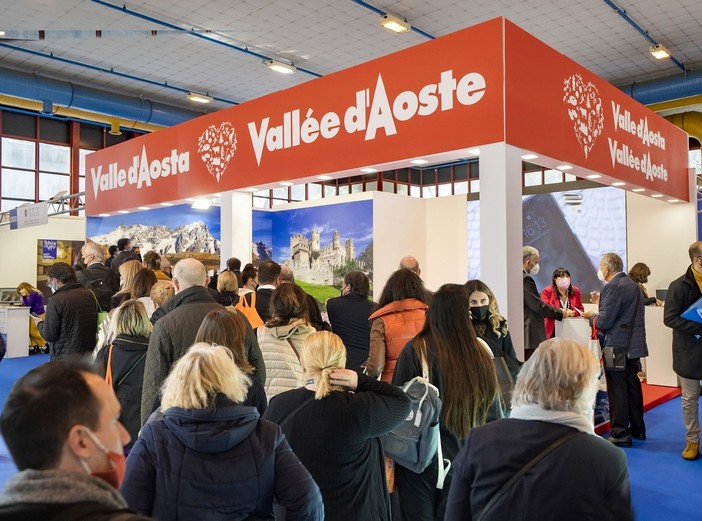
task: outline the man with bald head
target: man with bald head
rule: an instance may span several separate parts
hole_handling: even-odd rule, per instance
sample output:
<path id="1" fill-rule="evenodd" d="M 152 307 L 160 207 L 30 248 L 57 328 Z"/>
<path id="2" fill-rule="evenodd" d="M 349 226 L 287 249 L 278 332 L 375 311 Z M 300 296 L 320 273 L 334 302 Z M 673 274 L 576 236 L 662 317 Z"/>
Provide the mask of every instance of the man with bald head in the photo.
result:
<path id="1" fill-rule="evenodd" d="M 682 414 L 686 435 L 686 445 L 681 456 L 688 461 L 698 458 L 700 431 L 698 408 L 702 375 L 702 323 L 686 319 L 681 316 L 692 304 L 702 297 L 702 242 L 698 241 L 691 244 L 688 251 L 691 263 L 684 275 L 672 282 L 666 295 L 664 313 L 664 324 L 672 329 L 673 368 L 678 377 L 682 393 Z"/>
<path id="2" fill-rule="evenodd" d="M 416 258 L 408 255 L 402 258 L 399 265 L 398 269 L 407 269 L 413 272 L 419 276 L 421 275 L 421 270 L 419 266 L 419 263 Z"/>
<path id="3" fill-rule="evenodd" d="M 204 318 L 210 311 L 223 309 L 222 305 L 216 302 L 206 286 L 207 275 L 205 267 L 199 260 L 188 258 L 181 260 L 174 265 L 172 282 L 175 288 L 175 295 L 166 306 L 167 314 L 158 320 L 150 337 L 145 365 L 142 395 L 141 415 L 142 425 L 147 419 L 151 412 L 160 387 L 168 374 L 172 365 L 179 359 L 194 342 L 196 334 Z"/>

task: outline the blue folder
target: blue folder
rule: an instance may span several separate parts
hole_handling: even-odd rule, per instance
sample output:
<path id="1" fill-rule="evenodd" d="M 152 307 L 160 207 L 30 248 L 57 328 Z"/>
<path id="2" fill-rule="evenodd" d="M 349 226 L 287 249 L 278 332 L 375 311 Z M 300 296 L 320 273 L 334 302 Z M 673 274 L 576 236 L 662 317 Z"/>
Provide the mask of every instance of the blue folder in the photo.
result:
<path id="1" fill-rule="evenodd" d="M 702 297 L 689 306 L 682 314 L 681 317 L 682 318 L 700 323 L 702 323 Z"/>

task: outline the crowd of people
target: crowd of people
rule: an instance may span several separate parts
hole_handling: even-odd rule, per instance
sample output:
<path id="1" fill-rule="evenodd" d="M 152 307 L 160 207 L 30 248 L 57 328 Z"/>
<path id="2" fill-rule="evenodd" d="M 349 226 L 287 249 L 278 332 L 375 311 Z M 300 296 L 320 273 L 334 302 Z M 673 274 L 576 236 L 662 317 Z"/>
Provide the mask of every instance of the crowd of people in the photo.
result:
<path id="1" fill-rule="evenodd" d="M 518 358 L 507 323 L 489 286 L 479 280 L 443 285 L 433 293 L 424 286 L 417 260 L 406 256 L 385 283 L 376 305 L 371 299 L 368 275 L 356 270 L 344 275 L 339 296 L 326 301 L 326 318 L 316 300 L 295 283 L 291 268 L 267 260 L 256 267 L 231 259 L 216 281 L 211 281 L 202 262 L 189 258 L 178 261 L 168 276 L 157 252 L 146 252 L 143 261 L 136 259 L 128 239 L 122 239 L 107 263 L 101 247 L 87 242 L 81 253 L 86 267 L 77 274 L 69 264 L 56 263 L 47 270 L 47 282 L 53 293 L 45 308 L 41 293 L 25 282 L 17 288 L 33 311 L 39 349 L 48 342 L 51 363 L 39 366 L 20 378 L 11 391 L 0 418 L 0 429 L 19 471 L 0 497 L 0 519 L 78 519 L 98 513 L 101 519 L 249 519 L 329 520 L 590 519 L 633 519 L 626 459 L 620 448 L 646 438 L 638 370 L 647 353 L 643 313 L 645 301 L 645 269 L 641 280 L 624 273 L 621 258 L 612 252 L 602 257 L 599 274 L 604 282 L 597 312 L 587 311 L 566 267 L 553 270 L 552 284 L 539 294 L 532 276 L 539 270 L 539 252 L 527 246 L 523 251 L 525 362 Z M 436 425 L 440 449 L 421 472 L 384 459 L 383 438 L 422 414 L 402 386 L 418 377 L 437 392 L 442 402 Z M 586 318 L 600 334 L 602 346 L 625 349 L 626 368 L 605 371 L 610 402 L 612 433 L 609 442 L 594 435 L 592 416 L 600 364 L 587 348 L 554 336 L 554 321 L 573 316 Z M 665 317 L 679 344 L 696 344 L 702 331 L 679 320 L 680 310 L 702 295 L 702 243 L 694 243 L 689 271 L 672 285 Z M 700 445 L 697 406 L 702 357 L 679 348 L 674 369 L 688 380 L 683 390 L 687 444 L 683 457 L 694 460 Z"/>

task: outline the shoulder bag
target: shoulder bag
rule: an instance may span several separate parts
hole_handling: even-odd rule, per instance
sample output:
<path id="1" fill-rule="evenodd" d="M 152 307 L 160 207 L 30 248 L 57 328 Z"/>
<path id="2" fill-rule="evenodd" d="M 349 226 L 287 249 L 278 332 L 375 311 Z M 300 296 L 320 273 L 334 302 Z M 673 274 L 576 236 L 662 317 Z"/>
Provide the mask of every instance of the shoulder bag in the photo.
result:
<path id="1" fill-rule="evenodd" d="M 578 430 L 574 432 L 570 432 L 556 440 L 547 447 L 530 461 L 508 480 L 503 486 L 490 500 L 481 511 L 475 521 L 482 521 L 488 513 L 524 474 L 542 460 L 549 454 L 562 445 L 580 433 Z"/>
<path id="2" fill-rule="evenodd" d="M 255 329 L 263 325 L 264 323 L 256 309 L 256 292 L 250 293 L 251 297 L 250 304 L 245 297 L 248 295 L 243 295 L 238 301 L 234 308 L 244 314 L 253 329 Z"/>

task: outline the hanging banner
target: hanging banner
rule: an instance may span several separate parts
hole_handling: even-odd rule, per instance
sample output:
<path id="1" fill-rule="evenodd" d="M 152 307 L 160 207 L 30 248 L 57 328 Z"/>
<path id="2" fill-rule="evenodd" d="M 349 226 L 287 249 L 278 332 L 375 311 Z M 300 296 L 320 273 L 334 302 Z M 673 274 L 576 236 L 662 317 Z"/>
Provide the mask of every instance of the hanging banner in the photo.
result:
<path id="1" fill-rule="evenodd" d="M 645 189 L 648 194 L 661 193 L 685 201 L 689 201 L 688 154 L 688 137 L 686 133 L 636 101 L 614 86 L 583 68 L 507 20 L 505 25 L 506 117 L 506 138 L 509 143 L 607 176 Z"/>
<path id="2" fill-rule="evenodd" d="M 260 98 L 95 152 L 86 157 L 86 213 L 90 215 L 279 181 L 344 171 L 387 162 L 473 147 L 481 143 L 503 141 L 501 44 L 502 20 L 498 19 Z M 465 50 L 481 48 L 479 53 Z"/>
<path id="3" fill-rule="evenodd" d="M 48 207 L 46 202 L 41 202 L 34 204 L 20 207 L 10 210 L 10 229 L 17 229 L 40 225 L 48 224 Z"/>

